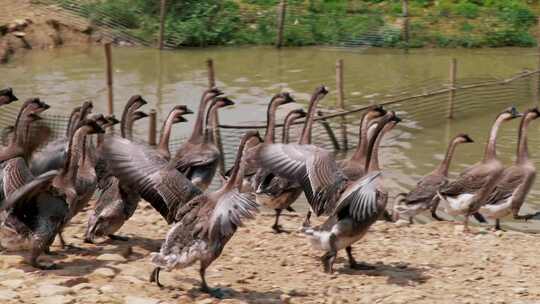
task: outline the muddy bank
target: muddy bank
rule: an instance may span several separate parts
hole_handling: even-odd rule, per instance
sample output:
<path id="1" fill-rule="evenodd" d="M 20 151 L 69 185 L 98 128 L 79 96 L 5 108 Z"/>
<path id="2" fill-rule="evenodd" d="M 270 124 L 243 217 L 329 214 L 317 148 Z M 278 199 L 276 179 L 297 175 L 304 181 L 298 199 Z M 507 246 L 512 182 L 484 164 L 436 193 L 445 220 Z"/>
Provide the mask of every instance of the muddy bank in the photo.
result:
<path id="1" fill-rule="evenodd" d="M 59 254 L 43 258 L 57 263 L 63 269 L 51 271 L 37 271 L 23 263 L 20 255 L 3 253 L 0 262 L 0 298 L 2 303 L 255 303 L 510 303 L 529 303 L 540 298 L 540 278 L 537 274 L 537 265 L 540 255 L 536 245 L 539 236 L 517 232 L 492 232 L 475 227 L 476 234 L 462 234 L 462 226 L 449 223 L 434 223 L 401 227 L 391 223 L 378 222 L 365 239 L 353 246 L 356 259 L 376 266 L 375 270 L 365 271 L 353 270 L 348 267 L 345 254 L 340 252 L 333 275 L 322 273 L 318 257 L 322 254 L 312 250 L 306 239 L 295 231 L 303 221 L 300 215 L 290 214 L 283 216 L 282 223 L 291 233 L 277 235 L 271 232 L 272 213 L 264 211 L 255 219 L 239 230 L 225 249 L 223 254 L 207 271 L 207 280 L 211 286 L 221 288 L 225 295 L 225 300 L 210 299 L 199 291 L 198 266 L 162 274 L 163 290 L 147 282 L 152 266 L 149 262 L 149 253 L 157 249 L 168 228 L 156 212 L 142 203 L 141 208 L 119 233 L 131 237 L 129 242 L 109 241 L 95 245 L 83 244 L 82 239 L 88 213 L 80 214 L 65 234 L 70 243 L 83 247 L 84 251 L 62 250 L 54 245 L 51 250 Z"/>

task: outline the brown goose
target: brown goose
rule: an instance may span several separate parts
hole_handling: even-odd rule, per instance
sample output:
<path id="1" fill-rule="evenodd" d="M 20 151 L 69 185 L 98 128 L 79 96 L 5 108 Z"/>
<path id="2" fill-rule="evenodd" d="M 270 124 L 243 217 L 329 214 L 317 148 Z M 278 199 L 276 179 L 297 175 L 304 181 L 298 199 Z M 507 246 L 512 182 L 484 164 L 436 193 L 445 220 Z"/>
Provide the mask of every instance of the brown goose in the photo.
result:
<path id="1" fill-rule="evenodd" d="M 520 124 L 517 151 L 517 157 L 514 164 L 504 170 L 486 204 L 480 207 L 479 211 L 484 217 L 496 220 L 495 229 L 500 231 L 500 219 L 511 213 L 514 219 L 530 219 L 534 214 L 522 215 L 518 214 L 534 182 L 536 174 L 536 169 L 534 164 L 529 158 L 527 139 L 527 133 L 530 122 L 538 118 L 540 114 L 538 107 L 525 112 Z"/>
<path id="2" fill-rule="evenodd" d="M 368 136 L 368 124 L 375 119 L 381 117 L 386 114 L 386 110 L 384 110 L 382 106 L 374 105 L 367 108 L 360 121 L 359 140 L 356 150 L 350 158 L 344 161 L 339 164 L 346 176 L 350 179 L 356 179 L 360 178 L 365 174 L 364 170 L 367 157 L 367 147 L 369 139 Z"/>
<path id="3" fill-rule="evenodd" d="M 258 209 L 250 194 L 240 192 L 243 176 L 244 165 L 242 159 L 245 144 L 249 139 L 260 136 L 254 131 L 249 131 L 242 138 L 236 157 L 234 169 L 229 179 L 217 191 L 197 196 L 179 209 L 177 215 L 177 223 L 171 227 L 161 248 L 160 252 L 151 254 L 152 263 L 156 266 L 149 281 L 156 282 L 160 287 L 159 278 L 159 272 L 162 267 L 168 271 L 177 268 L 185 268 L 199 261 L 202 290 L 218 297 L 222 296 L 219 291 L 210 289 L 205 280 L 205 272 L 212 262 L 218 258 L 227 243 L 232 237 L 244 220 L 253 218 Z"/>
<path id="4" fill-rule="evenodd" d="M 376 170 L 378 165 L 377 161 L 369 167 L 373 149 L 377 139 L 394 126 L 399 120 L 392 111 L 380 121 L 368 146 L 368 157 L 365 169 L 368 173 L 362 178 L 358 180 L 348 180 L 336 162 L 331 152 L 321 148 L 311 145 L 280 144 L 268 145 L 257 151 L 255 159 L 275 174 L 295 180 L 302 185 L 307 199 L 316 215 L 326 214 L 331 215 L 324 224 L 316 228 L 304 227 L 303 232 L 309 236 L 314 247 L 327 251 L 321 259 L 326 272 L 333 272 L 332 266 L 338 251 L 346 247 L 351 267 L 362 267 L 353 259 L 350 246 L 364 236 L 368 229 L 383 213 L 386 207 L 387 195 L 382 186 L 380 176 L 381 172 Z"/>
<path id="5" fill-rule="evenodd" d="M 36 176 L 52 170 L 60 169 L 66 161 L 66 152 L 69 140 L 73 135 L 80 122 L 83 120 L 92 112 L 93 106 L 92 102 L 87 101 L 80 107 L 75 108 L 71 113 L 67 128 L 65 137 L 61 137 L 49 143 L 39 152 L 32 155 L 30 166 L 32 173 Z"/>
<path id="6" fill-rule="evenodd" d="M 95 121 L 85 120 L 80 124 L 73 137 L 68 148 L 68 156 L 67 164 L 59 172 L 55 170 L 46 173 L 34 178 L 23 159 L 19 157 L 9 160 L 4 171 L 8 186 L 3 188 L 17 189 L 13 191 L 7 190 L 7 199 L 0 204 L 1 217 L 0 226 L 0 243 L 6 250 L 30 250 L 30 264 L 36 268 L 45 269 L 57 268 L 53 265 L 42 265 L 38 262 L 38 258 L 42 253 L 47 252 L 55 237 L 63 225 L 65 219 L 69 213 L 69 200 L 76 196 L 75 189 L 65 181 L 77 171 L 78 158 L 86 135 L 103 131 Z"/>
<path id="7" fill-rule="evenodd" d="M 12 88 L 7 88 L 5 89 L 1 89 L 0 92 L 0 106 L 6 105 L 18 100 L 18 99 L 14 94 Z"/>
<path id="8" fill-rule="evenodd" d="M 468 231 L 468 226 L 469 216 L 477 212 L 480 207 L 484 204 L 495 188 L 496 184 L 504 169 L 503 164 L 496 158 L 496 139 L 499 128 L 502 123 L 521 116 L 514 106 L 500 113 L 497 117 L 491 129 L 488 141 L 485 150 L 483 160 L 466 169 L 457 179 L 442 186 L 437 192 L 440 199 L 440 203 L 446 213 L 450 215 L 465 215 L 465 231 Z"/>
<path id="9" fill-rule="evenodd" d="M 176 168 L 182 173 L 196 186 L 202 190 L 207 189 L 211 182 L 218 166 L 220 157 L 219 152 L 213 141 L 212 134 L 207 134 L 202 127 L 206 126 L 205 129 L 214 127 L 209 125 L 209 113 L 211 109 L 206 110 L 208 103 L 216 97 L 224 94 L 215 88 L 209 90 L 205 91 L 201 99 L 193 131 L 189 139 L 179 147 L 173 159 Z"/>
<path id="10" fill-rule="evenodd" d="M 279 224 L 279 217 L 284 209 L 294 212 L 291 206 L 302 193 L 302 188 L 296 183 L 287 179 L 275 176 L 267 172 L 264 174 L 257 174 L 255 178 L 255 182 L 258 186 L 256 193 L 256 199 L 257 203 L 262 204 L 269 208 L 274 209 L 276 214 L 274 224 L 271 228 L 277 233 L 283 232 L 282 228 Z M 289 143 L 289 135 L 292 124 L 297 120 L 306 117 L 307 113 L 302 109 L 296 109 L 288 113 L 284 120 L 282 135 L 282 141 L 285 145 Z M 263 179 L 262 182 L 258 180 Z"/>
<path id="11" fill-rule="evenodd" d="M 108 175 L 100 185 L 101 192 L 95 205 L 93 214 L 90 215 L 85 235 L 85 242 L 89 243 L 93 243 L 96 237 L 108 236 L 111 240 L 128 240 L 126 238 L 115 234 L 134 213 L 138 205 L 140 198 L 138 194 L 130 191 L 128 187 L 121 185 L 118 179 L 112 175 Z M 182 115 L 194 113 L 185 106 L 182 105 L 173 107 L 163 125 L 158 152 L 163 159 L 168 160 L 165 153 L 168 153 L 169 139 L 172 126 L 175 123 L 188 121 Z"/>
<path id="12" fill-rule="evenodd" d="M 122 138 L 126 138 L 132 141 L 133 137 L 132 133 L 133 129 L 132 126 L 135 121 L 142 118 L 148 116 L 143 112 L 139 112 L 138 114 L 134 114 L 136 110 L 143 106 L 148 102 L 139 95 L 133 95 L 128 101 L 124 108 L 121 118 L 121 134 Z"/>
<path id="13" fill-rule="evenodd" d="M 136 192 L 156 209 L 169 224 L 174 222 L 177 209 L 181 207 L 187 202 L 197 195 L 201 194 L 201 190 L 195 186 L 181 173 L 175 168 L 176 160 L 172 159 L 168 162 L 156 153 L 155 149 L 145 146 L 132 143 L 126 139 L 114 138 L 107 138 L 104 143 L 104 154 L 110 165 L 112 174 L 118 178 L 121 184 L 125 184 L 132 192 Z M 234 104 L 233 102 L 224 97 L 218 97 L 213 100 L 210 108 L 218 108 Z"/>
<path id="14" fill-rule="evenodd" d="M 423 211 L 433 208 L 435 209 L 438 204 L 439 198 L 436 194 L 437 190 L 448 181 L 448 170 L 457 145 L 464 143 L 473 143 L 474 141 L 466 134 L 459 134 L 453 138 L 449 144 L 444 158 L 440 164 L 430 173 L 422 178 L 411 192 L 405 194 L 398 202 L 394 208 L 395 212 L 401 217 L 408 217 L 411 222 L 412 218 Z M 442 220 L 433 212 L 433 217 L 438 220 Z"/>

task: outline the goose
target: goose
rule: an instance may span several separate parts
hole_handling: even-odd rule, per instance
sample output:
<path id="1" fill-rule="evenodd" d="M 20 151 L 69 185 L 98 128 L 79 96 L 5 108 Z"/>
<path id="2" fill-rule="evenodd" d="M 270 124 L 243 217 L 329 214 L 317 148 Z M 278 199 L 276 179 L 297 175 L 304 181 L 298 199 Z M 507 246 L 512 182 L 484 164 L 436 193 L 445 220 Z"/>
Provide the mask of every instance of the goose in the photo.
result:
<path id="1" fill-rule="evenodd" d="M 41 151 L 33 154 L 30 163 L 31 172 L 36 176 L 52 170 L 57 170 L 62 167 L 66 160 L 66 152 L 69 141 L 78 125 L 88 115 L 92 112 L 93 106 L 92 101 L 86 101 L 80 107 L 76 107 L 71 113 L 66 130 L 65 136 L 59 138 L 47 144 Z"/>
<path id="2" fill-rule="evenodd" d="M 455 152 L 456 147 L 460 144 L 465 143 L 473 143 L 474 141 L 466 134 L 457 134 L 450 142 L 447 148 L 445 156 L 441 163 L 432 171 L 428 174 L 421 178 L 414 189 L 408 193 L 403 193 L 402 198 L 398 200 L 397 204 L 395 205 L 394 210 L 398 216 L 409 217 L 409 221 L 412 222 L 412 218 L 423 211 L 430 209 L 436 210 L 436 206 L 438 205 L 439 198 L 436 194 L 437 190 L 448 181 L 448 172 L 450 164 Z M 441 220 L 434 211 L 432 215 L 436 220 Z"/>
<path id="3" fill-rule="evenodd" d="M 135 121 L 143 118 L 147 117 L 146 113 L 137 110 L 148 103 L 141 95 L 133 95 L 128 101 L 125 106 L 121 118 L 121 124 L 120 129 L 122 138 L 126 138 L 133 141 L 133 125 Z"/>
<path id="4" fill-rule="evenodd" d="M 112 174 L 119 179 L 120 183 L 129 187 L 130 191 L 137 192 L 141 197 L 152 205 L 169 224 L 175 222 L 176 211 L 195 196 L 201 194 L 201 190 L 192 184 L 190 180 L 176 169 L 176 161 L 174 158 L 169 161 L 165 160 L 157 153 L 155 149 L 142 145 L 138 145 L 122 138 L 106 138 L 104 144 L 104 155 L 110 165 Z M 217 97 L 212 102 L 210 106 L 210 111 L 226 106 L 232 105 L 235 103 L 225 97 Z M 204 137 L 208 136 L 209 129 Z"/>
<path id="5" fill-rule="evenodd" d="M 243 176 L 244 162 L 242 162 L 244 148 L 247 141 L 253 138 L 260 138 L 257 131 L 248 131 L 242 138 L 237 152 L 233 171 L 230 177 L 219 189 L 214 192 L 202 194 L 195 197 L 179 209 L 177 215 L 178 222 L 171 227 L 159 252 L 151 253 L 151 260 L 155 267 L 149 280 L 160 286 L 159 273 L 162 268 L 169 271 L 175 268 L 186 268 L 199 261 L 202 291 L 209 293 L 217 297 L 221 296 L 219 290 L 213 290 L 207 284 L 205 277 L 206 270 L 220 255 L 226 245 L 244 220 L 253 218 L 258 210 L 258 206 L 249 193 L 240 193 Z"/>
<path id="6" fill-rule="evenodd" d="M 283 232 L 282 228 L 279 224 L 279 218 L 283 210 L 294 211 L 291 206 L 302 193 L 302 189 L 298 184 L 287 179 L 275 176 L 271 174 L 257 174 L 255 183 L 259 185 L 256 191 L 256 201 L 260 204 L 275 210 L 275 221 L 272 227 L 275 233 L 279 233 Z M 282 143 L 287 144 L 289 143 L 290 129 L 293 123 L 297 120 L 306 117 L 307 113 L 302 109 L 296 109 L 289 112 L 286 116 L 284 120 L 282 135 Z M 265 179 L 262 181 L 257 181 L 262 178 Z"/>
<path id="7" fill-rule="evenodd" d="M 486 201 L 495 188 L 496 184 L 504 169 L 503 164 L 496 158 L 496 137 L 501 124 L 505 122 L 521 116 L 514 106 L 505 110 L 498 115 L 491 128 L 483 159 L 479 162 L 466 169 L 457 179 L 442 186 L 437 192 L 440 199 L 440 205 L 446 213 L 453 216 L 458 215 L 465 215 L 465 231 L 469 231 L 468 228 L 469 216 L 474 214 Z"/>
<path id="8" fill-rule="evenodd" d="M 521 121 L 519 130 L 517 150 L 515 163 L 504 170 L 501 176 L 497 181 L 495 189 L 490 195 L 486 204 L 479 208 L 479 213 L 489 219 L 495 219 L 495 230 L 500 230 L 500 219 L 511 213 L 514 219 L 530 219 L 535 214 L 523 215 L 518 214 L 535 180 L 536 170 L 534 163 L 529 159 L 529 155 L 527 139 L 527 133 L 530 122 L 538 118 L 540 115 L 538 108 L 534 108 L 525 112 Z"/>
<path id="9" fill-rule="evenodd" d="M 140 198 L 138 194 L 130 191 L 128 187 L 121 185 L 117 178 L 109 174 L 100 185 L 101 192 L 95 204 L 93 213 L 89 217 L 84 241 L 88 243 L 94 243 L 95 237 L 107 236 L 113 240 L 119 240 L 126 241 L 129 239 L 115 234 L 134 213 L 138 205 Z M 163 159 L 168 160 L 170 156 L 168 148 L 171 129 L 173 124 L 187 121 L 182 115 L 194 113 L 184 105 L 181 105 L 173 107 L 163 125 L 160 141 L 157 151 Z"/>
<path id="10" fill-rule="evenodd" d="M 380 142 L 380 138 L 401 120 L 392 112 L 388 112 L 378 125 L 368 145 L 368 156 L 364 170 L 368 173 L 363 178 L 356 180 L 349 180 L 339 167 L 331 152 L 313 145 L 283 144 L 266 145 L 255 154 L 254 159 L 277 175 L 297 181 L 302 187 L 312 209 L 316 215 L 326 214 L 330 216 L 321 226 L 313 228 L 305 226 L 302 232 L 307 235 L 315 248 L 324 250 L 325 254 L 321 257 L 325 272 L 332 273 L 335 259 L 339 250 L 346 248 L 351 268 L 367 268 L 354 260 L 351 245 L 362 238 L 373 223 L 384 213 L 387 200 L 387 194 L 382 185 L 381 172 L 378 167 L 378 162 L 373 152 L 374 146 Z M 369 162 L 373 158 L 375 162 Z"/>
<path id="11" fill-rule="evenodd" d="M 0 90 L 0 106 L 7 105 L 13 102 L 18 100 L 18 98 L 14 95 L 13 90 L 12 88 L 6 88 Z"/>
<path id="12" fill-rule="evenodd" d="M 206 112 L 210 112 L 210 109 L 206 110 L 209 102 L 218 96 L 224 94 L 219 89 L 213 88 L 204 92 L 201 99 L 194 127 L 191 135 L 189 139 L 179 147 L 173 159 L 176 168 L 189 179 L 196 186 L 202 190 L 206 190 L 210 184 L 218 167 L 220 158 L 220 154 L 213 140 L 212 134 L 206 134 L 205 131 L 209 127 L 214 128 L 214 126 L 209 126 L 209 121 L 212 117 Z"/>
<path id="13" fill-rule="evenodd" d="M 385 111 L 381 105 L 373 105 L 368 107 L 362 116 L 360 123 L 359 138 L 358 144 L 356 149 L 352 156 L 344 161 L 339 163 L 340 167 L 342 168 L 345 175 L 350 179 L 356 179 L 360 178 L 365 174 L 364 169 L 367 156 L 367 147 L 369 139 L 368 136 L 368 124 L 375 119 L 381 117 L 386 114 L 386 109 Z"/>
<path id="14" fill-rule="evenodd" d="M 49 252 L 49 248 L 55 237 L 59 232 L 69 211 L 69 203 L 77 194 L 69 181 L 76 173 L 80 155 L 85 136 L 89 134 L 104 132 L 94 120 L 84 120 L 79 125 L 72 138 L 68 147 L 68 158 L 65 165 L 59 170 L 52 170 L 36 177 L 32 175 L 23 158 L 19 157 L 8 160 L 4 170 L 5 178 L 6 199 L 0 203 L 0 245 L 7 250 L 30 250 L 29 264 L 40 269 L 56 269 L 56 265 L 43 265 L 38 262 L 39 256 L 43 253 Z"/>

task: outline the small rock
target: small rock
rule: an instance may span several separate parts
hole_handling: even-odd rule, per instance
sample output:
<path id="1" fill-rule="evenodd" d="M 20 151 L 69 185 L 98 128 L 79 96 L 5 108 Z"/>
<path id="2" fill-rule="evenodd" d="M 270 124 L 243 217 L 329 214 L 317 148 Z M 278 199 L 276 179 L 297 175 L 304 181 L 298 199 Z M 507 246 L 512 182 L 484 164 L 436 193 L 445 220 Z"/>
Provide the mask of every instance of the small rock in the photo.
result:
<path id="1" fill-rule="evenodd" d="M 103 261 L 108 261 L 121 262 L 125 262 L 126 260 L 126 258 L 121 255 L 117 254 L 102 254 L 97 257 L 96 260 Z"/>
<path id="2" fill-rule="evenodd" d="M 280 295 L 280 297 L 281 303 L 285 304 L 289 304 L 291 300 L 292 297 L 291 296 L 286 294 L 284 294 Z"/>
<path id="3" fill-rule="evenodd" d="M 72 290 L 76 292 L 83 290 L 93 289 L 92 290 L 96 289 L 97 288 L 93 285 L 88 283 L 81 283 L 83 284 L 79 284 L 72 287 Z"/>
<path id="4" fill-rule="evenodd" d="M 102 267 L 104 268 L 99 268 L 94 271 L 93 274 L 99 276 L 109 278 L 111 278 L 115 276 L 115 272 L 113 269 Z"/>
<path id="5" fill-rule="evenodd" d="M 158 304 L 160 301 L 156 299 L 149 298 L 145 298 L 129 296 L 125 298 L 125 304 Z"/>
<path id="6" fill-rule="evenodd" d="M 67 295 L 73 292 L 70 288 L 63 286 L 51 284 L 43 284 L 38 287 L 38 291 L 40 295 L 40 297 L 49 297 L 58 295 L 63 296 L 63 295 Z"/>
<path id="7" fill-rule="evenodd" d="M 101 292 L 104 293 L 113 293 L 117 291 L 117 290 L 114 286 L 110 285 L 106 285 L 99 288 L 100 293 Z"/>
<path id="8" fill-rule="evenodd" d="M 394 224 L 397 227 L 402 227 L 409 226 L 410 224 L 410 222 L 406 220 L 402 219 L 397 220 Z"/>
<path id="9" fill-rule="evenodd" d="M 454 234 L 462 234 L 464 231 L 464 225 L 458 225 L 454 226 Z"/>
<path id="10" fill-rule="evenodd" d="M 13 280 L 8 280 L 0 281 L 0 284 L 13 290 L 16 289 L 20 288 L 23 285 L 24 281 L 25 280 L 17 279 L 11 279 Z"/>
<path id="11" fill-rule="evenodd" d="M 126 259 L 133 253 L 133 250 L 131 246 L 125 246 L 127 247 L 123 247 L 120 252 L 120 255 Z"/>
<path id="12" fill-rule="evenodd" d="M 75 302 L 74 298 L 70 296 L 56 295 L 57 296 L 53 296 L 40 299 L 39 303 L 44 304 L 68 304 L 75 303 Z"/>
<path id="13" fill-rule="evenodd" d="M 521 295 L 527 295 L 528 293 L 528 289 L 523 287 L 513 288 L 514 293 Z"/>
<path id="14" fill-rule="evenodd" d="M 193 303 L 193 299 L 189 296 L 187 295 L 183 295 L 181 296 L 176 299 L 177 303 Z"/>
<path id="15" fill-rule="evenodd" d="M 67 287 L 71 287 L 85 283 L 88 283 L 89 281 L 87 278 L 83 277 L 75 277 L 77 278 L 72 278 L 65 281 L 60 284 Z"/>
<path id="16" fill-rule="evenodd" d="M 0 300 L 5 301 L 12 300 L 18 298 L 19 296 L 16 292 L 9 290 L 0 290 Z"/>
<path id="17" fill-rule="evenodd" d="M 505 233 L 501 230 L 498 230 L 493 233 L 498 237 L 502 237 L 504 234 Z"/>

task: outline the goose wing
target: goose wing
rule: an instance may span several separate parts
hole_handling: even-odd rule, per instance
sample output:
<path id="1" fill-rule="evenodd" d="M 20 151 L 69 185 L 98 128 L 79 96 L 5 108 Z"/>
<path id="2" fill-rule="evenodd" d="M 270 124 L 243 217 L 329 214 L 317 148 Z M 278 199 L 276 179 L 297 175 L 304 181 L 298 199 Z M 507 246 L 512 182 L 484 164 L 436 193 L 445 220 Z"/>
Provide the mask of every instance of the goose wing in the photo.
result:
<path id="1" fill-rule="evenodd" d="M 468 169 L 464 172 L 455 180 L 447 183 L 440 188 L 439 191 L 441 194 L 449 196 L 456 196 L 463 193 L 473 193 L 477 191 L 483 187 L 490 179 L 493 173 L 482 166 L 474 166 Z"/>
<path id="2" fill-rule="evenodd" d="M 46 145 L 40 152 L 34 153 L 30 162 L 30 168 L 34 175 L 38 175 L 46 172 L 52 170 L 61 169 L 66 159 L 68 140 L 64 137 L 56 140 Z"/>
<path id="3" fill-rule="evenodd" d="M 338 202 L 334 212 L 338 217 L 345 212 L 358 222 L 362 222 L 378 215 L 379 212 L 377 203 L 379 198 L 380 193 L 377 189 L 377 179 L 381 176 L 381 171 L 375 171 L 367 174 L 365 177 L 352 183 L 345 191 Z"/>
<path id="4" fill-rule="evenodd" d="M 34 179 L 18 188 L 7 196 L 3 202 L 0 202 L 0 211 L 12 208 L 15 204 L 22 204 L 33 197 L 42 192 L 46 190 L 51 184 L 53 180 L 58 174 L 58 170 L 52 170 L 41 175 L 35 178 Z"/>
<path id="5" fill-rule="evenodd" d="M 502 177 L 499 180 L 495 189 L 491 194 L 488 200 L 487 204 L 496 204 L 508 198 L 514 194 L 526 180 L 531 180 L 531 176 L 534 181 L 534 172 L 532 175 L 518 166 L 511 166 L 503 171 Z M 525 184 L 525 189 L 527 186 Z"/>
<path id="6" fill-rule="evenodd" d="M 215 162 L 219 160 L 219 152 L 214 145 L 207 144 L 203 144 L 197 145 L 188 144 L 181 147 L 177 152 L 176 156 L 173 161 L 174 166 L 181 172 L 186 172 L 190 168 L 196 166 L 203 166 L 208 165 Z"/>
<path id="7" fill-rule="evenodd" d="M 425 202 L 430 202 L 436 194 L 436 192 L 447 180 L 446 176 L 438 175 L 428 175 L 421 179 L 413 190 L 407 194 L 405 198 L 405 202 L 407 205 L 420 203 Z"/>
<path id="8" fill-rule="evenodd" d="M 258 210 L 258 205 L 255 201 L 254 196 L 250 193 L 240 193 L 236 188 L 222 195 L 218 201 L 214 209 L 210 218 L 209 227 L 210 239 L 213 240 L 230 237 L 235 231 L 237 227 L 242 226 L 242 220 L 253 219 Z"/>
<path id="9" fill-rule="evenodd" d="M 22 157 L 18 157 L 6 161 L 3 171 L 3 191 L 5 198 L 17 189 L 30 182 L 35 178 L 32 173 L 28 167 L 25 161 Z"/>
<path id="10" fill-rule="evenodd" d="M 126 139 L 116 137 L 105 139 L 103 146 L 104 157 L 108 160 L 112 173 L 119 179 L 121 183 L 131 186 L 147 201 L 170 223 L 174 220 L 174 215 L 179 205 L 187 202 L 194 196 L 201 193 L 188 179 L 171 166 L 154 150 L 144 145 L 134 143 Z"/>
<path id="11" fill-rule="evenodd" d="M 331 153 L 324 149 L 311 145 L 285 144 L 272 144 L 265 145 L 256 151 L 254 157 L 260 166 L 275 174 L 284 178 L 292 180 L 299 183 L 302 187 L 309 203 L 316 214 L 320 215 L 324 213 L 330 214 L 344 187 L 347 181 Z"/>

